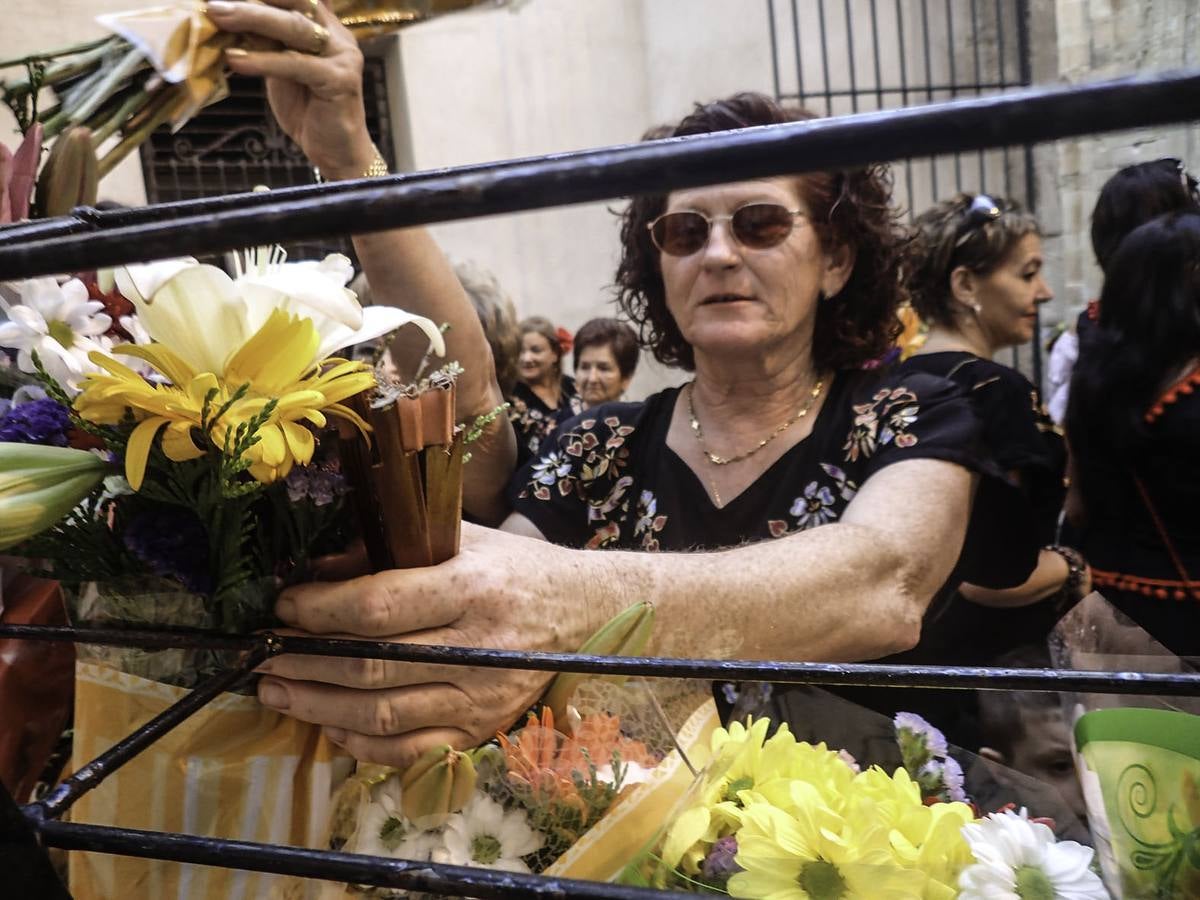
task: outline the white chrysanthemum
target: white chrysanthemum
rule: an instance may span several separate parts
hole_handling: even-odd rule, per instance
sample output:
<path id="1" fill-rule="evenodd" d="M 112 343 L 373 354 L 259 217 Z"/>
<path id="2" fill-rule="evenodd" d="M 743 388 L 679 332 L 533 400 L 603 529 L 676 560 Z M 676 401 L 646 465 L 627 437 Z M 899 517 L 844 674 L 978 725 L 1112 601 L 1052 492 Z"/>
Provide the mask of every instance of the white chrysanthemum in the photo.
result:
<path id="1" fill-rule="evenodd" d="M 477 792 L 462 812 L 451 816 L 444 828 L 442 853 L 435 851 L 433 861 L 512 872 L 528 873 L 529 869 L 521 858 L 542 848 L 545 842 L 544 836 L 529 826 L 525 813 L 518 809 L 508 810 L 485 794 Z"/>
<path id="2" fill-rule="evenodd" d="M 1026 809 L 1017 814 L 1011 811 L 990 814 L 980 822 L 963 826 L 963 833 L 977 862 L 963 870 L 959 878 L 960 900 L 1109 900 L 1109 895 L 1098 876 L 1089 868 L 1094 851 L 1073 841 L 1057 842 L 1051 829 L 1046 825 L 1028 820 Z"/>
<path id="3" fill-rule="evenodd" d="M 356 833 L 344 848 L 348 852 L 398 858 L 423 862 L 429 860 L 438 841 L 438 835 L 417 828 L 404 817 L 400 809 L 398 779 L 391 779 L 397 782 L 394 791 L 374 789 L 371 800 L 364 809 Z"/>
<path id="4" fill-rule="evenodd" d="M 36 354 L 49 375 L 63 388 L 74 393 L 83 374 L 100 371 L 87 357 L 92 350 L 107 350 L 110 341 L 102 335 L 111 327 L 111 318 L 102 312 L 104 304 L 89 299 L 87 289 L 79 279 L 71 279 L 60 286 L 54 278 L 37 278 L 11 285 L 20 295 L 19 303 L 11 304 L 0 297 L 0 305 L 9 318 L 8 322 L 0 325 L 0 346 L 18 350 L 18 367 L 25 373 L 35 373 L 32 355 Z"/>

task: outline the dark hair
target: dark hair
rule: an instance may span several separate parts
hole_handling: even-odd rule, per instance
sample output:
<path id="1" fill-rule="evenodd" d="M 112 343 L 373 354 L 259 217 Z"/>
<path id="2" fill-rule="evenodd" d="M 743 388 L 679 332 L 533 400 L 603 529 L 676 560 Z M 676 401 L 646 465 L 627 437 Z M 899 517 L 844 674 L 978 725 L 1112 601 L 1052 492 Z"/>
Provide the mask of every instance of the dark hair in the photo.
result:
<path id="1" fill-rule="evenodd" d="M 1094 447 L 1112 448 L 1119 462 L 1134 459 L 1146 437 L 1144 417 L 1169 377 L 1200 352 L 1200 213 L 1188 212 L 1163 215 L 1135 229 L 1123 240 L 1109 263 L 1101 298 L 1098 328 L 1091 329 L 1081 350 L 1070 387 L 1067 427 L 1083 495 L 1087 496 L 1093 475 L 1089 462 Z"/>
<path id="2" fill-rule="evenodd" d="M 998 751 L 1006 756 L 1006 761 L 1011 764 L 1014 749 L 1027 736 L 1029 720 L 1033 715 L 1051 710 L 1061 710 L 1061 701 L 1058 694 L 1051 692 L 977 690 L 979 740 L 980 744 Z M 1053 666 L 1047 648 L 1027 645 L 1005 653 L 995 660 L 994 665 L 1007 668 L 1047 668 Z"/>
<path id="3" fill-rule="evenodd" d="M 589 346 L 610 346 L 622 377 L 631 378 L 636 370 L 639 351 L 637 335 L 629 325 L 615 318 L 594 318 L 585 323 L 578 331 L 574 338 L 573 350 L 575 367 L 578 368 L 582 351 Z"/>
<path id="4" fill-rule="evenodd" d="M 840 292 L 819 302 L 813 337 L 813 359 L 818 369 L 855 368 L 887 351 L 901 327 L 896 314 L 902 295 L 899 273 L 905 242 L 891 198 L 891 177 L 886 165 L 857 169 L 810 173 L 798 177 L 798 185 L 824 250 L 847 246 L 856 253 L 853 271 Z M 667 307 L 658 251 L 652 244 L 647 226 L 666 208 L 667 194 L 636 197 L 622 215 L 622 255 L 615 278 L 619 306 L 638 328 L 641 340 L 663 364 L 694 368 L 694 349 L 687 343 Z M 799 108 L 786 108 L 760 93 L 739 93 L 729 98 L 698 106 L 667 135 L 677 137 L 812 119 L 815 114 Z"/>
<path id="5" fill-rule="evenodd" d="M 454 264 L 454 271 L 475 310 L 492 353 L 498 383 L 504 396 L 510 396 L 518 380 L 518 360 L 521 348 L 521 332 L 518 328 L 514 304 L 504 291 L 493 273 L 473 261 L 464 261 Z"/>
<path id="6" fill-rule="evenodd" d="M 1102 187 L 1092 214 L 1091 239 L 1097 262 L 1102 270 L 1107 271 L 1110 261 L 1124 237 L 1139 226 L 1164 213 L 1198 209 L 1197 181 L 1185 172 L 1180 161 L 1171 157 L 1128 166 L 1115 173 Z"/>
<path id="7" fill-rule="evenodd" d="M 954 300 L 950 282 L 951 273 L 961 265 L 981 277 L 991 273 L 1005 260 L 1018 242 L 1027 235 L 1040 233 L 1037 220 L 1014 201 L 1001 197 L 960 193 L 952 198 L 936 204 L 918 216 L 913 225 L 912 258 L 908 284 L 914 308 L 924 322 L 954 327 L 959 310 Z M 996 214 L 980 213 L 976 200 L 991 200 Z"/>

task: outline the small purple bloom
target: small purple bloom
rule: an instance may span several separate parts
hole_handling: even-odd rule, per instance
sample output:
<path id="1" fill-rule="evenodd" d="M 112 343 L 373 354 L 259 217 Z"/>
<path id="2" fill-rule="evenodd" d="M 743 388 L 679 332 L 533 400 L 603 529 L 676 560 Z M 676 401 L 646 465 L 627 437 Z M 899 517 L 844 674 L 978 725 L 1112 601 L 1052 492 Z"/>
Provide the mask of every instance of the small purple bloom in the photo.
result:
<path id="1" fill-rule="evenodd" d="M 946 757 L 948 752 L 947 742 L 943 734 L 922 717 L 914 713 L 900 712 L 894 716 L 894 726 L 903 746 L 906 737 L 910 739 L 921 739 L 929 755 L 937 759 L 942 759 Z"/>
<path id="2" fill-rule="evenodd" d="M 949 800 L 954 801 L 964 802 L 968 799 L 964 789 L 964 774 L 961 766 L 952 756 L 946 756 L 942 777 Z"/>
<path id="3" fill-rule="evenodd" d="M 347 492 L 345 478 L 338 472 L 319 466 L 295 466 L 284 480 L 290 502 L 297 503 L 307 499 L 318 507 L 326 506 Z"/>
<path id="4" fill-rule="evenodd" d="M 737 840 L 735 836 L 731 835 L 719 839 L 715 842 L 701 865 L 701 871 L 704 877 L 711 881 L 723 884 L 735 873 L 742 871 L 742 867 L 735 860 L 738 850 Z"/>
<path id="5" fill-rule="evenodd" d="M 13 405 L 0 419 L 0 442 L 31 444 L 65 447 L 68 443 L 67 433 L 70 428 L 70 418 L 67 409 L 52 399 L 44 398 Z"/>

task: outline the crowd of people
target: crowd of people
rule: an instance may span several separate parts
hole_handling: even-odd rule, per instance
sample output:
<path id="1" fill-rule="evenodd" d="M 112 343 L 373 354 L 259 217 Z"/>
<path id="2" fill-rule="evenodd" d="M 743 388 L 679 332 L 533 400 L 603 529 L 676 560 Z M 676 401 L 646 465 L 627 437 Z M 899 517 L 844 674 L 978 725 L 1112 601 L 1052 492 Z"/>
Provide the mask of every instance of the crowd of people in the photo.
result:
<path id="1" fill-rule="evenodd" d="M 1111 179 L 1097 205 L 1091 236 L 1105 277 L 1102 294 L 1056 353 L 1058 422 L 1044 411 L 1038 387 L 994 355 L 1037 338 L 1038 306 L 1051 299 L 1037 219 L 1005 197 L 960 193 L 903 225 L 885 166 L 806 173 L 640 196 L 630 202 L 621 220 L 616 317 L 593 319 L 572 335 L 543 317 L 521 318 L 494 278 L 475 267 L 451 266 L 427 232 L 415 228 L 354 238 L 374 298 L 447 323 L 447 356 L 469 362 L 459 384 L 456 415 L 461 422 L 510 404 L 474 446 L 465 486 L 462 553 L 435 568 L 387 571 L 293 587 L 276 607 L 284 623 L 309 632 L 423 643 L 572 652 L 614 614 L 643 599 L 657 607 L 652 654 L 753 659 L 988 664 L 1041 645 L 1058 618 L 1094 587 L 1174 652 L 1198 656 L 1200 526 L 1190 513 L 1200 491 L 1195 459 L 1200 430 L 1200 214 L 1195 183 L 1174 160 L 1132 166 Z M 357 758 L 403 766 L 435 743 L 472 746 L 511 724 L 544 690 L 549 674 L 286 656 L 268 662 L 259 692 L 263 703 L 313 723 Z M 276 118 L 327 178 L 356 178 L 373 170 L 376 154 L 362 118 L 361 55 L 351 36 L 323 12 L 331 36 L 321 54 L 242 50 L 228 62 L 237 73 L 266 77 Z M 653 137 L 679 137 L 809 118 L 762 95 L 740 94 L 702 106 Z M 882 690 L 849 695 L 882 711 L 929 708 L 962 742 L 987 743 L 953 696 L 903 698 Z M 294 12 L 277 2 L 211 8 L 218 27 L 292 42 Z M 690 377 L 645 399 L 625 398 L 641 350 Z M 919 351 L 889 366 L 906 301 L 929 329 Z M 776 718 L 795 721 L 788 689 L 769 698 Z"/>

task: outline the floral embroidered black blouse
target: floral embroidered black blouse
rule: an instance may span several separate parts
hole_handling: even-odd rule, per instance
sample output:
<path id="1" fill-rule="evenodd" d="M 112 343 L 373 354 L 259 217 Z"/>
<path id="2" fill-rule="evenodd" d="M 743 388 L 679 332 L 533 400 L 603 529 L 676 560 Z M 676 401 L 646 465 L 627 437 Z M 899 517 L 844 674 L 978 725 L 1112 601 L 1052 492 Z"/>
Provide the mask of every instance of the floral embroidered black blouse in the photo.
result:
<path id="1" fill-rule="evenodd" d="M 531 457 L 537 456 L 542 441 L 552 433 L 559 424 L 582 411 L 582 403 L 574 379 L 564 374 L 561 381 L 561 396 L 559 408 L 549 408 L 527 384 L 518 381 L 509 400 L 509 416 L 516 433 L 518 448 L 517 467 L 523 466 Z"/>
<path id="2" fill-rule="evenodd" d="M 837 521 L 862 484 L 875 472 L 895 462 L 924 458 L 942 459 L 979 470 L 990 466 L 977 447 L 979 426 L 970 404 L 952 382 L 926 375 L 887 376 L 866 372 L 841 372 L 834 378 L 810 436 L 785 453 L 753 485 L 718 509 L 695 474 L 665 442 L 679 388 L 668 389 L 640 403 L 609 403 L 570 419 L 542 444 L 540 455 L 517 473 L 509 493 L 514 510 L 528 518 L 550 541 L 572 547 L 659 550 L 719 549 L 751 541 L 771 539 Z M 897 509 L 897 527 L 903 527 L 904 510 Z M 973 576 L 996 581 L 987 570 Z M 1029 560 L 1019 581 L 1026 577 L 1033 564 Z"/>
<path id="3" fill-rule="evenodd" d="M 924 458 L 948 461 L 984 473 L 974 506 L 985 513 L 973 520 L 957 567 L 928 610 L 920 644 L 914 651 L 888 658 L 888 662 L 935 662 L 945 647 L 963 635 L 945 636 L 937 624 L 961 580 L 1002 589 L 1022 583 L 1036 565 L 1036 550 L 1002 541 L 1003 534 L 1028 527 L 1014 494 L 979 445 L 980 424 L 972 405 L 957 384 L 923 373 L 876 372 L 840 371 L 832 382 L 811 434 L 776 461 L 756 482 L 721 508 L 715 507 L 699 478 L 665 442 L 679 388 L 671 388 L 638 403 L 608 403 L 565 422 L 542 445 L 540 455 L 518 471 L 510 487 L 510 503 L 552 542 L 572 547 L 675 551 L 727 548 L 748 542 L 773 539 L 836 522 L 864 483 L 876 472 L 894 463 Z M 945 690 L 920 700 L 913 691 L 841 691 L 855 701 L 890 713 L 901 707 L 938 716 L 940 703 L 962 704 Z M 895 528 L 904 530 L 907 509 L 895 509 Z M 785 692 L 775 691 L 775 702 L 784 702 Z"/>

